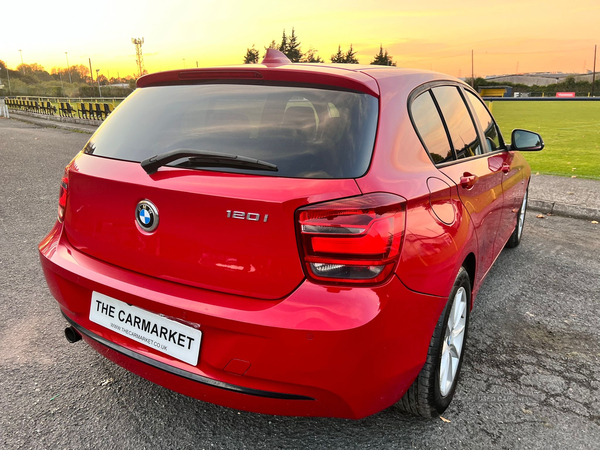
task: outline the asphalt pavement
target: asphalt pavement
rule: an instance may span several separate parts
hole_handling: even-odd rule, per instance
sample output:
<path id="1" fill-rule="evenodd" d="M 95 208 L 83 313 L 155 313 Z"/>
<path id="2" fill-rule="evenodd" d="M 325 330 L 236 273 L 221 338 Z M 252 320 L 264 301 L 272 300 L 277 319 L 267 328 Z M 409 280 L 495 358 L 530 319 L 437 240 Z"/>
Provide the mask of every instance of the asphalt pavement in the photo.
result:
<path id="1" fill-rule="evenodd" d="M 395 406 L 361 421 L 320 418 L 279 417 L 242 412 L 188 398 L 141 379 L 100 356 L 83 342 L 68 345 L 62 333 L 66 323 L 48 290 L 38 260 L 37 245 L 55 222 L 59 181 L 65 165 L 82 148 L 90 135 L 0 119 L 0 351 L 0 449 L 91 449 L 336 448 L 597 448 L 600 441 L 600 244 L 600 224 L 560 216 L 528 214 L 521 246 L 502 252 L 483 285 L 473 312 L 466 357 L 456 397 L 441 419 L 427 421 L 405 416 Z"/>

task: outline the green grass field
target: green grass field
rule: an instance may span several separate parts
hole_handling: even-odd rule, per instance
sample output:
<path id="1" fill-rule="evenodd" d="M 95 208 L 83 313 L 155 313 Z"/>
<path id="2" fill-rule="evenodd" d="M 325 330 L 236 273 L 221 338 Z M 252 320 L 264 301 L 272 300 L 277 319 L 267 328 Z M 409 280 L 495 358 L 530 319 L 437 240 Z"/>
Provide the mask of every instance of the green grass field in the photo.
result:
<path id="1" fill-rule="evenodd" d="M 600 179 L 600 102 L 527 101 L 503 102 L 493 102 L 492 112 L 498 123 L 506 140 L 510 141 L 511 131 L 515 128 L 522 128 L 537 132 L 543 137 L 546 147 L 540 152 L 523 152 L 534 173 L 538 172 L 544 174 Z"/>

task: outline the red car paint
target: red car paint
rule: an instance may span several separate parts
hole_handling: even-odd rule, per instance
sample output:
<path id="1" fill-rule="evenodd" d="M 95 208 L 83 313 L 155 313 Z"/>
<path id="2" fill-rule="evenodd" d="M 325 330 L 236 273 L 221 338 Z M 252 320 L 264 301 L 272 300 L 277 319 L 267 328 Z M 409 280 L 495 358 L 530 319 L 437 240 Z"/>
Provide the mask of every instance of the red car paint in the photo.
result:
<path id="1" fill-rule="evenodd" d="M 100 353 L 131 371 L 165 387 L 202 400 L 244 410 L 285 415 L 306 415 L 362 418 L 398 402 L 423 367 L 434 327 L 447 301 L 458 270 L 464 263 L 470 267 L 473 285 L 472 303 L 488 270 L 515 228 L 516 212 L 524 196 L 531 171 L 521 155 L 505 150 L 440 168 L 431 162 L 412 124 L 407 103 L 413 89 L 426 83 L 445 81 L 468 88 L 459 81 L 441 74 L 384 67 L 299 64 L 275 64 L 165 72 L 141 77 L 139 88 L 221 80 L 259 79 L 267 83 L 300 83 L 353 90 L 371 95 L 380 101 L 377 134 L 370 166 L 365 176 L 354 179 L 299 179 L 162 167 L 156 174 L 148 176 L 138 163 L 79 154 L 66 169 L 67 196 L 61 191 L 62 218 L 40 244 L 40 259 L 50 289 L 66 318 L 81 331 L 85 340 Z M 373 193 L 395 196 L 402 204 L 401 238 L 395 241 L 391 273 L 376 283 L 361 285 L 318 279 L 308 273 L 298 217 L 304 206 Z M 101 293 L 140 308 L 188 324 L 199 326 L 203 333 L 198 366 L 192 366 L 89 321 L 91 291 Z M 157 233 L 146 233 L 134 220 L 133 208 L 142 199 L 152 199 L 161 214 Z M 249 212 L 262 219 L 250 222 L 243 220 Z M 326 238 L 315 244 L 329 250 Z M 230 218 L 237 210 L 240 221 Z"/>

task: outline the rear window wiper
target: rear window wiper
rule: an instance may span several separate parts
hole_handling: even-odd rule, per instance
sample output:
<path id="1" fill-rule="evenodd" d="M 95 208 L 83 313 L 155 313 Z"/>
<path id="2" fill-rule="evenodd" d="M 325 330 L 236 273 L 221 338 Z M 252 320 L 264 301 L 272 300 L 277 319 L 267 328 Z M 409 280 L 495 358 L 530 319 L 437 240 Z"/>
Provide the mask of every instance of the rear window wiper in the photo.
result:
<path id="1" fill-rule="evenodd" d="M 184 164 L 187 166 L 204 167 L 214 167 L 235 168 L 255 170 L 278 171 L 277 165 L 256 159 L 243 156 L 224 153 L 189 149 L 178 149 L 153 156 L 141 162 L 142 168 L 150 175 L 155 174 L 160 167 L 180 159 L 189 158 Z"/>

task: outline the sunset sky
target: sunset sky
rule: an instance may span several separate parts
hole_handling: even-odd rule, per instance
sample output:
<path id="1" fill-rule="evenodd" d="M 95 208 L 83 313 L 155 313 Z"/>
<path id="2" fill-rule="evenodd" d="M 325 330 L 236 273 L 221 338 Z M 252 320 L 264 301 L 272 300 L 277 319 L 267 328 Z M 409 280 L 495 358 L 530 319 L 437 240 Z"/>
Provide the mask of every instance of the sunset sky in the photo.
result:
<path id="1" fill-rule="evenodd" d="M 261 50 L 274 39 L 279 42 L 284 27 L 289 34 L 294 26 L 304 51 L 313 46 L 327 63 L 339 44 L 345 51 L 352 42 L 361 63 L 369 64 L 381 44 L 387 49 L 399 66 L 441 71 L 454 76 L 471 76 L 471 48 L 475 53 L 475 76 L 521 72 L 544 71 L 580 72 L 592 69 L 594 44 L 600 44 L 600 4 L 599 0 L 545 1 L 512 0 L 490 3 L 471 0 L 430 0 L 426 2 L 381 0 L 374 2 L 347 0 L 323 1 L 201 1 L 178 0 L 133 2 L 129 0 L 96 2 L 67 0 L 56 2 L 34 0 L 26 3 L 16 1 L 4 2 L 0 10 L 0 56 L 13 70 L 21 61 L 20 48 L 24 63 L 39 63 L 49 71 L 54 67 L 66 67 L 65 51 L 71 65 L 88 64 L 88 58 L 92 58 L 93 70 L 110 76 L 135 74 L 135 50 L 130 38 L 144 37 L 143 53 L 146 69 L 150 72 L 196 66 L 196 60 L 200 67 L 241 63 L 247 48 L 254 44 Z"/>

